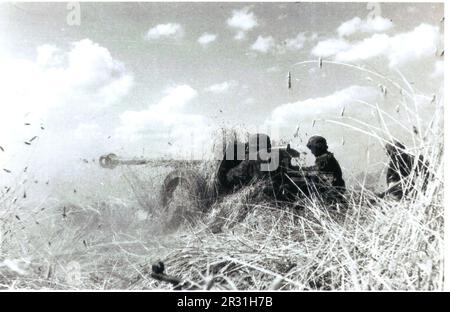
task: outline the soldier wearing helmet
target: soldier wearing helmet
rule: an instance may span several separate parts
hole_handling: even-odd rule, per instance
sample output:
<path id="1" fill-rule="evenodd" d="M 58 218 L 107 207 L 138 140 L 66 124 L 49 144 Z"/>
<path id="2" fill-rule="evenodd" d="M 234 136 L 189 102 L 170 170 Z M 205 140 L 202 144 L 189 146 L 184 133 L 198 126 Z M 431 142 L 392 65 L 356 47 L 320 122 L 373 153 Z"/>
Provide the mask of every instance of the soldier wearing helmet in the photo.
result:
<path id="1" fill-rule="evenodd" d="M 402 143 L 398 141 L 394 141 L 393 143 L 387 143 L 385 146 L 386 152 L 389 158 L 389 164 L 386 177 L 386 183 L 389 185 L 398 182 L 402 179 L 410 175 L 414 161 L 412 155 L 405 152 L 405 147 Z"/>
<path id="2" fill-rule="evenodd" d="M 246 151 L 245 155 L 246 159 L 244 160 L 238 165 L 231 169 L 226 173 L 226 177 L 227 181 L 230 185 L 239 186 L 247 184 L 256 178 L 261 178 L 263 174 L 260 170 L 260 166 L 262 162 L 269 160 L 265 157 L 261 157 L 263 152 L 267 157 L 270 152 L 271 150 L 271 141 L 269 136 L 265 134 L 261 134 L 257 133 L 250 136 L 248 141 L 246 144 Z"/>
<path id="3" fill-rule="evenodd" d="M 422 187 L 425 189 L 430 175 L 427 169 L 428 167 L 428 163 L 424 161 L 423 155 L 419 155 L 416 166 L 414 171 L 415 161 L 415 157 L 405 151 L 406 147 L 401 142 L 394 140 L 395 141 L 386 144 L 385 146 L 386 152 L 389 158 L 389 163 L 386 175 L 386 183 L 389 188 L 378 196 L 383 197 L 387 195 L 391 195 L 397 199 L 401 199 L 406 194 L 414 189 L 414 178 L 408 179 L 413 172 L 413 170 L 416 177 L 422 175 L 425 179 Z"/>
<path id="4" fill-rule="evenodd" d="M 329 152 L 326 139 L 320 136 L 313 136 L 308 141 L 307 146 L 316 158 L 314 166 L 301 169 L 308 172 L 313 172 L 316 176 L 314 186 L 316 188 L 316 192 L 328 199 L 333 201 L 342 199 L 345 191 L 345 183 L 342 177 L 342 171 L 340 166 L 333 153 Z"/>

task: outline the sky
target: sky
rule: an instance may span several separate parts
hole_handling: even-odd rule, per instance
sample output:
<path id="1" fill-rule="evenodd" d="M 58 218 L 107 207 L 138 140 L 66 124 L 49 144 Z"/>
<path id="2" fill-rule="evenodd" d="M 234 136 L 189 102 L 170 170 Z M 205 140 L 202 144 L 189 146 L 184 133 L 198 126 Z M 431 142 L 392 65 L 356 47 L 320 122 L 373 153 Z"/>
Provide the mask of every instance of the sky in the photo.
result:
<path id="1" fill-rule="evenodd" d="M 82 3 L 78 5 L 63 3 L 0 3 L 0 11 L 0 165 L 4 169 L 0 174 L 3 183 L 17 181 L 19 172 L 34 170 L 35 176 L 81 182 L 86 171 L 82 158 L 90 163 L 104 153 L 113 152 L 124 157 L 202 157 L 210 152 L 220 127 L 237 129 L 242 132 L 265 131 L 278 141 L 289 142 L 296 148 L 307 151 L 304 142 L 312 133 L 327 137 L 329 147 L 344 167 L 344 174 L 378 166 L 385 160 L 380 141 L 328 120 L 353 124 L 352 117 L 375 127 L 381 123 L 370 106 L 377 105 L 398 120 L 405 121 L 408 116 L 403 97 L 388 80 L 400 81 L 413 96 L 423 127 L 433 116 L 435 99 L 443 94 L 443 3 L 384 3 L 375 5 L 364 3 Z M 387 120 L 392 134 L 411 145 L 410 138 L 395 122 Z M 286 79 L 289 71 L 291 76 L 291 89 Z M 373 160 L 365 161 L 369 149 Z M 305 162 L 313 161 L 309 155 Z"/>

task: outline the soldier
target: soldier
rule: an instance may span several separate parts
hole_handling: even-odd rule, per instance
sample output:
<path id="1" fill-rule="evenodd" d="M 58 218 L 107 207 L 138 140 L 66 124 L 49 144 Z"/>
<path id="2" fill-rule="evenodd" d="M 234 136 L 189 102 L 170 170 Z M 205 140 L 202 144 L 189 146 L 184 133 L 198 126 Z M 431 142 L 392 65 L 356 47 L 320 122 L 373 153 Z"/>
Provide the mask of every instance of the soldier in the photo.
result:
<path id="1" fill-rule="evenodd" d="M 260 169 L 261 163 L 264 161 L 268 161 L 268 159 L 263 159 L 266 157 L 261 157 L 262 152 L 270 153 L 271 149 L 271 141 L 269 136 L 265 134 L 254 134 L 249 137 L 249 141 L 246 145 L 245 159 L 238 165 L 231 169 L 227 172 L 226 177 L 228 183 L 237 186 L 241 186 L 247 184 L 256 179 L 264 176 L 264 173 Z"/>
<path id="2" fill-rule="evenodd" d="M 387 190 L 380 194 L 377 195 L 382 198 L 388 195 L 392 195 L 398 200 L 413 189 L 412 182 L 412 178 L 409 182 L 407 179 L 412 173 L 415 160 L 415 157 L 405 151 L 405 147 L 400 141 L 395 141 L 392 143 L 387 143 L 385 146 L 387 154 L 389 158 L 389 163 L 386 175 L 386 183 L 388 186 Z M 422 154 L 421 156 L 420 154 L 415 174 L 419 174 L 422 170 L 426 181 L 428 179 L 427 166 L 424 162 Z M 426 184 L 425 180 L 423 187 L 425 188 Z"/>
<path id="3" fill-rule="evenodd" d="M 235 185 L 233 181 L 227 178 L 227 174 L 234 168 L 238 166 L 243 160 L 244 157 L 241 157 L 240 153 L 240 149 L 245 150 L 246 148 L 243 143 L 237 141 L 235 138 L 232 143 L 228 144 L 224 153 L 222 161 L 220 163 L 217 173 L 218 181 L 220 185 L 219 189 L 226 193 L 233 190 Z"/>
<path id="4" fill-rule="evenodd" d="M 301 168 L 306 174 L 313 177 L 313 185 L 314 191 L 320 195 L 325 201 L 338 202 L 344 200 L 345 187 L 345 183 L 342 177 L 342 171 L 338 162 L 332 153 L 328 151 L 326 139 L 320 136 L 313 136 L 308 141 L 307 146 L 311 151 L 311 152 L 316 158 L 314 166 Z"/>
<path id="5" fill-rule="evenodd" d="M 263 177 L 263 174 L 260 169 L 266 157 L 261 157 L 264 152 L 270 153 L 271 149 L 271 141 L 269 136 L 264 134 L 254 134 L 249 137 L 249 141 L 245 145 L 245 159 L 235 161 L 231 160 L 224 160 L 219 169 L 219 181 L 225 193 L 230 193 Z M 222 227 L 227 219 L 227 210 L 225 208 L 219 212 L 219 216 L 214 220 L 210 226 L 212 233 L 217 233 L 221 231 Z M 269 189 L 265 185 L 258 189 L 258 192 L 253 194 L 254 198 L 262 195 L 266 195 L 269 193 Z M 249 210 L 243 209 L 238 217 L 238 219 L 244 218 Z M 226 161 L 230 164 L 226 165 Z M 237 156 L 238 152 L 234 154 Z"/>

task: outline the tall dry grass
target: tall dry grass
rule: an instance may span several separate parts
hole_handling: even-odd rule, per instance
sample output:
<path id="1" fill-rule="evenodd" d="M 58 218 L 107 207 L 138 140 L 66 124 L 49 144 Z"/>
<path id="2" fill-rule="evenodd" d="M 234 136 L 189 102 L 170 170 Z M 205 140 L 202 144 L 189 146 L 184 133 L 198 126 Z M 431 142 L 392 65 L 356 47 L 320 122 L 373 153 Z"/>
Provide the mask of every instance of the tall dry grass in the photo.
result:
<path id="1" fill-rule="evenodd" d="M 395 139 L 390 130 L 392 123 L 408 129 L 413 143 L 410 152 L 423 155 L 428 162 L 432 176 L 423 192 L 424 176 L 411 177 L 411 186 L 417 189 L 398 201 L 389 197 L 378 199 L 362 180 L 360 187 L 348 190 L 348 206 L 328 206 L 317 200 L 311 200 L 299 205 L 276 202 L 258 195 L 258 185 L 251 185 L 213 204 L 209 212 L 193 222 L 186 222 L 174 232 L 164 229 L 164 217 L 155 213 L 155 199 L 140 198 L 137 203 L 111 198 L 104 201 L 80 205 L 55 201 L 32 207 L 18 207 L 6 193 L 1 196 L 0 277 L 0 288 L 53 289 L 171 289 L 171 285 L 150 278 L 151 264 L 158 260 L 164 261 L 167 274 L 176 276 L 194 288 L 222 289 L 379 290 L 439 290 L 443 288 L 444 213 L 443 204 L 443 134 L 442 117 L 443 99 L 435 100 L 435 116 L 429 124 L 422 124 L 413 88 L 406 83 L 401 84 L 381 75 L 380 80 L 406 95 L 402 104 L 408 113 L 408 120 L 395 120 L 392 115 L 373 103 L 360 103 L 376 110 L 380 121 L 378 128 L 353 119 L 351 123 L 343 118 L 326 121 L 340 127 L 347 127 L 375 138 L 382 143 Z M 139 179 L 133 179 L 134 190 L 139 190 Z M 207 172 L 213 170 L 205 166 Z"/>

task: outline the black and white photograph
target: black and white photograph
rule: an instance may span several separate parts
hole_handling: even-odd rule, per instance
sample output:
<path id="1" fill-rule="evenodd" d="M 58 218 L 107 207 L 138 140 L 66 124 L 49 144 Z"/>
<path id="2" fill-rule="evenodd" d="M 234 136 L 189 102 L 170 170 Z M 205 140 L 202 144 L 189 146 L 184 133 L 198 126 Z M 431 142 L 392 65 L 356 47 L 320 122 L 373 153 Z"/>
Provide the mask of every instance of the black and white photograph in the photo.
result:
<path id="1" fill-rule="evenodd" d="M 0 291 L 173 292 L 187 297 L 192 291 L 219 292 L 257 291 L 264 296 L 258 306 L 272 306 L 270 292 L 315 292 L 444 291 L 444 23 L 444 2 L 0 2 Z M 208 308 L 211 302 L 193 301 L 186 297 L 178 305 Z M 251 306 L 251 297 L 242 297 L 238 306 Z"/>

